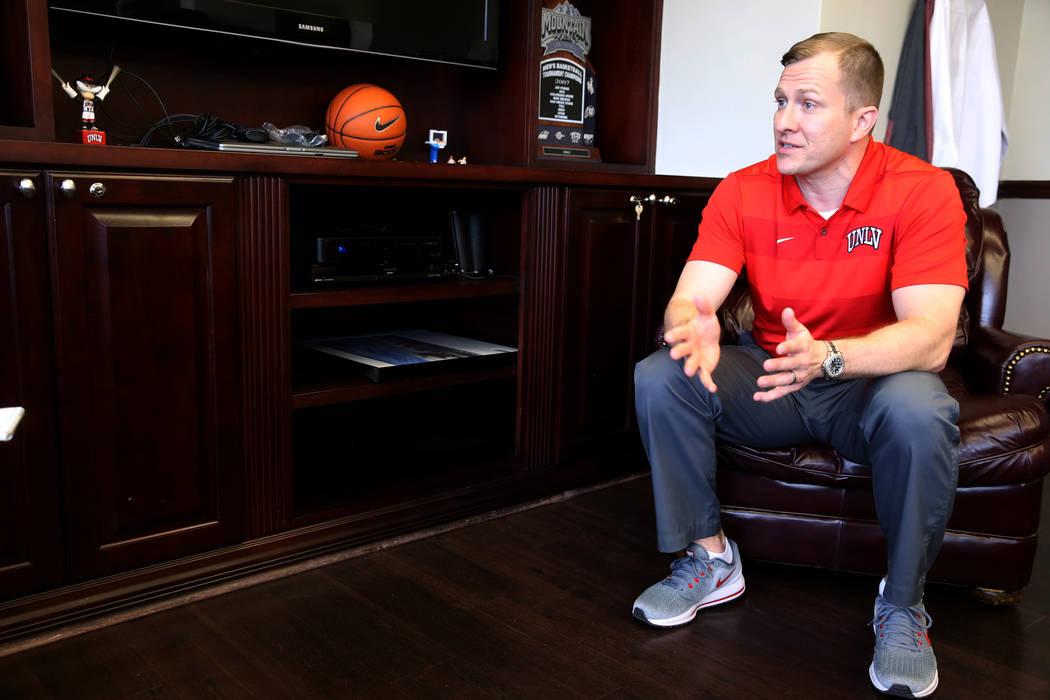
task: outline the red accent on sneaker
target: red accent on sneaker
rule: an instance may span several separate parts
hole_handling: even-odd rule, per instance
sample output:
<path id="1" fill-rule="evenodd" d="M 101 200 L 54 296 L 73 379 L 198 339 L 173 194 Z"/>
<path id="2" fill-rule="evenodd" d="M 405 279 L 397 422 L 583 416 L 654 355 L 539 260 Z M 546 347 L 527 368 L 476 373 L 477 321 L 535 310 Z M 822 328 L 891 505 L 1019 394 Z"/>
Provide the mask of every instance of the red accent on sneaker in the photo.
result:
<path id="1" fill-rule="evenodd" d="M 732 575 L 735 571 L 735 566 L 725 578 L 719 579 L 716 584 L 716 589 L 722 586 Z"/>

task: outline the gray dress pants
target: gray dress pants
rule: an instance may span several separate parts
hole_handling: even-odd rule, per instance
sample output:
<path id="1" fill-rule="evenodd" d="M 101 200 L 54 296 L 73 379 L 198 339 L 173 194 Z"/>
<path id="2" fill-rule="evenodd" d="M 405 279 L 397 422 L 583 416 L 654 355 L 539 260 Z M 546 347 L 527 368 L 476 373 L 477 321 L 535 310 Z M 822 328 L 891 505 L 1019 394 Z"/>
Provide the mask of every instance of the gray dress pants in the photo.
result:
<path id="1" fill-rule="evenodd" d="M 757 448 L 775 448 L 810 442 L 828 444 L 850 460 L 871 465 L 874 498 L 880 525 L 888 540 L 888 578 L 884 596 L 896 605 L 913 605 L 921 599 L 927 572 L 939 552 L 954 500 L 958 474 L 959 431 L 957 427 L 958 406 L 936 374 L 914 370 L 878 378 L 837 381 L 816 379 L 802 389 L 769 404 L 753 401 L 763 361 L 771 357 L 746 333 L 737 346 L 724 346 L 713 378 L 719 390 L 712 394 L 695 378 L 684 375 L 681 361 L 672 360 L 664 347 L 636 365 L 635 373 L 636 409 L 643 443 L 650 462 L 656 510 L 658 548 L 666 553 L 684 549 L 692 540 L 717 534 L 721 528 L 720 507 L 716 494 L 715 439 Z"/>

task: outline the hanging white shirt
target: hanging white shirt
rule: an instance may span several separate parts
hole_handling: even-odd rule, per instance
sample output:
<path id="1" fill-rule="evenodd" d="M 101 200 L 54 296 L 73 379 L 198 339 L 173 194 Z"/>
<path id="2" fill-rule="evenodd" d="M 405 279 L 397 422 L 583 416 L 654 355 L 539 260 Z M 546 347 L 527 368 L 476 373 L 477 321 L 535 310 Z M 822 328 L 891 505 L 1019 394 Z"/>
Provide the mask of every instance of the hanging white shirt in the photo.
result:
<path id="1" fill-rule="evenodd" d="M 932 164 L 944 167 L 955 167 L 969 173 L 980 190 L 980 206 L 987 206 L 996 200 L 1000 169 L 1008 144 L 996 53 L 991 23 L 984 0 L 936 0 L 929 29 L 933 115 L 933 135 Z"/>

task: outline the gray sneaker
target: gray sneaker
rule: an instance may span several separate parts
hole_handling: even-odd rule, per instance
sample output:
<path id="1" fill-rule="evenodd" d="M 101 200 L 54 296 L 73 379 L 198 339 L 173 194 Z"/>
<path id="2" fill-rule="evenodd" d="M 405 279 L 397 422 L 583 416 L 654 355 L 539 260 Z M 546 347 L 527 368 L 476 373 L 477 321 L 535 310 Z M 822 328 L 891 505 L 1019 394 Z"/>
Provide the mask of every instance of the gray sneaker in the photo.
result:
<path id="1" fill-rule="evenodd" d="M 884 693 L 897 696 L 914 698 L 925 697 L 933 693 L 939 684 L 935 657 L 927 630 L 932 624 L 932 619 L 925 609 L 922 601 L 911 607 L 902 607 L 892 604 L 882 596 L 884 579 L 874 606 L 874 618 L 869 624 L 875 632 L 875 647 L 873 661 L 869 668 L 869 676 L 875 688 Z"/>
<path id="2" fill-rule="evenodd" d="M 720 559 L 712 559 L 702 547 L 696 544 L 690 545 L 684 556 L 671 563 L 671 575 L 648 588 L 634 601 L 633 616 L 642 622 L 659 627 L 673 627 L 692 621 L 700 609 L 727 602 L 741 595 L 745 589 L 742 567 L 737 546 L 733 541 L 727 539 L 727 546 L 731 548 L 733 562 L 729 564 Z"/>

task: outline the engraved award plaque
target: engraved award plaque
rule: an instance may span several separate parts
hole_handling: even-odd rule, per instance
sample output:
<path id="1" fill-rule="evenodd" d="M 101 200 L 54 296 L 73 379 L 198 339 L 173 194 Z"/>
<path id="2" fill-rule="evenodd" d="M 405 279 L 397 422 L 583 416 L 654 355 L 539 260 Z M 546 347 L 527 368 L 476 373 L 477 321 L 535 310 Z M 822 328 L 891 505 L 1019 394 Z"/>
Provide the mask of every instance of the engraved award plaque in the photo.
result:
<path id="1" fill-rule="evenodd" d="M 545 50 L 540 61 L 540 88 L 538 132 L 538 157 L 552 159 L 601 161 L 595 135 L 596 99 L 596 75 L 587 57 L 591 44 L 591 19 L 583 16 L 568 0 L 543 0 L 540 46 Z"/>

